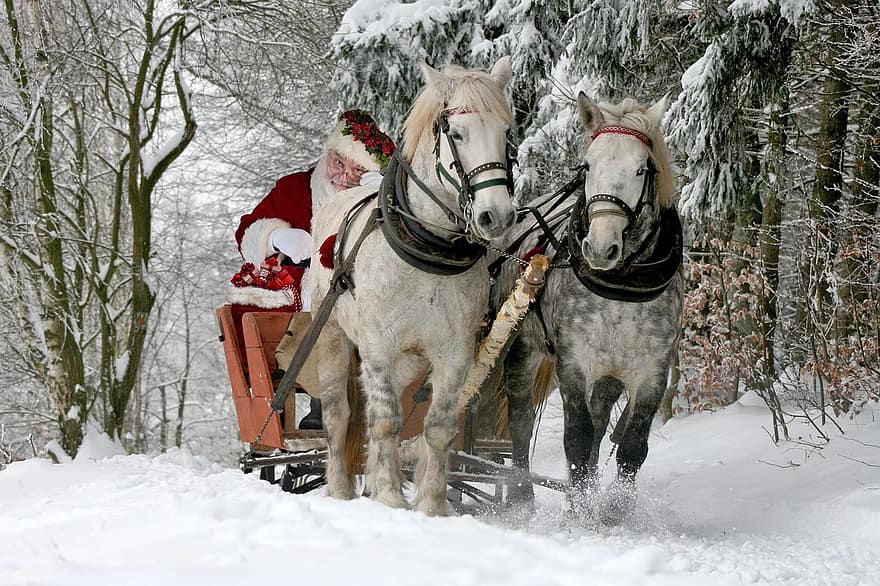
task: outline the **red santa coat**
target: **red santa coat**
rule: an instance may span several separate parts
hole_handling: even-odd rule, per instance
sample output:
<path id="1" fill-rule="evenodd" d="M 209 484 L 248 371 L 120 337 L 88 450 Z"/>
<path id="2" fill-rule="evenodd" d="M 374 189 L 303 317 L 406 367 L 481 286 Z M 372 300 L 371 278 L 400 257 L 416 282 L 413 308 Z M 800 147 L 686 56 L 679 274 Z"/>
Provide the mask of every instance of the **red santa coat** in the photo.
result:
<path id="1" fill-rule="evenodd" d="M 263 309 L 275 309 L 289 311 L 302 311 L 301 289 L 303 277 L 307 269 L 294 266 L 279 266 L 275 258 L 270 258 L 278 252 L 271 247 L 270 236 L 273 231 L 283 228 L 295 228 L 310 232 L 312 203 L 310 182 L 314 169 L 280 177 L 272 190 L 259 203 L 252 212 L 243 216 L 235 233 L 239 251 L 246 262 L 232 280 L 234 286 L 227 297 L 231 303 L 250 310 Z"/>
<path id="2" fill-rule="evenodd" d="M 312 210 L 312 203 L 310 183 L 314 168 L 309 170 L 288 175 L 278 179 L 275 186 L 251 212 L 242 216 L 235 235 L 239 250 L 245 260 L 257 264 L 275 251 L 270 248 L 269 234 L 277 228 L 298 228 L 310 233 Z"/>

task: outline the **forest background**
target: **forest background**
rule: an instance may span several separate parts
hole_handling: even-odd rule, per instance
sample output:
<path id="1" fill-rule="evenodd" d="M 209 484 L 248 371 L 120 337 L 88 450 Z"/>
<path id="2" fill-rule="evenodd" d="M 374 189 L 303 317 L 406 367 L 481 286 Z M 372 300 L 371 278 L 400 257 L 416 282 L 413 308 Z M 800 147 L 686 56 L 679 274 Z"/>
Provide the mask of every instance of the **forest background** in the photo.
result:
<path id="1" fill-rule="evenodd" d="M 768 405 L 768 430 L 779 441 L 795 417 L 812 421 L 817 434 L 880 398 L 880 234 L 877 221 L 880 184 L 880 11 L 875 0 L 684 0 L 505 1 L 451 0 L 327 2 L 96 0 L 7 0 L 0 30 L 0 465 L 34 455 L 75 454 L 87 429 L 96 428 L 121 441 L 129 451 L 156 453 L 178 445 L 231 464 L 240 445 L 213 310 L 223 302 L 229 278 L 240 265 L 232 234 L 238 218 L 266 193 L 276 179 L 313 161 L 339 107 L 365 107 L 394 137 L 421 82 L 418 62 L 487 67 L 501 55 L 512 55 L 514 73 L 510 95 L 516 113 L 517 199 L 523 202 L 561 186 L 579 161 L 580 133 L 573 105 L 578 91 L 612 102 L 630 96 L 649 104 L 668 94 L 672 101 L 664 126 L 679 168 L 680 206 L 688 231 L 686 316 L 678 359 L 662 416 L 723 408 L 751 389 Z"/>

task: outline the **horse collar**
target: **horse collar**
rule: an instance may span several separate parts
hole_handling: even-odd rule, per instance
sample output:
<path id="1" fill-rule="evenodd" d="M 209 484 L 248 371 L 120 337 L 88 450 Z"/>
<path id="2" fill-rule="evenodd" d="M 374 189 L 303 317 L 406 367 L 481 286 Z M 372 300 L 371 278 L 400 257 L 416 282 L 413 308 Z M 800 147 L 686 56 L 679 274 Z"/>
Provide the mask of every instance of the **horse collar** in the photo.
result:
<path id="1" fill-rule="evenodd" d="M 382 213 L 381 229 L 386 240 L 394 252 L 409 265 L 428 273 L 442 275 L 452 275 L 459 274 L 469 269 L 486 254 L 486 248 L 480 244 L 471 242 L 462 234 L 458 234 L 449 241 L 425 229 L 412 214 L 406 194 L 405 183 L 406 174 L 403 163 L 395 154 L 385 174 L 379 193 L 379 202 Z"/>

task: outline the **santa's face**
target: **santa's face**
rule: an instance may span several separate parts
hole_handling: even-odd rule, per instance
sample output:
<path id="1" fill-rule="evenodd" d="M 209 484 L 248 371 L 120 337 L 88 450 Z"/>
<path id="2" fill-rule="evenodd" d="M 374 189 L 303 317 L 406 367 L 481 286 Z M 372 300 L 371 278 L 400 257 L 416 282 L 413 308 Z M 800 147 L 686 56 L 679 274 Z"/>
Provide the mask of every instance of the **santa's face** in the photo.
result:
<path id="1" fill-rule="evenodd" d="M 337 191 L 359 186 L 362 175 L 367 171 L 364 167 L 354 162 L 332 149 L 327 152 L 326 161 L 327 176 L 332 187 Z"/>

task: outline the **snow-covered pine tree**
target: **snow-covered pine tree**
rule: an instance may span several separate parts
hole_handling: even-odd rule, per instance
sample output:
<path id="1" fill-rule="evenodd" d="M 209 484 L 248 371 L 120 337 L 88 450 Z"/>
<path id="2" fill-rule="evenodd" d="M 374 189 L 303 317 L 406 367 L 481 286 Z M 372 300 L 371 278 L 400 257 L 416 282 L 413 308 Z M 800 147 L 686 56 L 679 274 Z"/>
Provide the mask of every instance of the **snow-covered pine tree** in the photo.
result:
<path id="1" fill-rule="evenodd" d="M 597 98 L 618 101 L 626 97 L 652 103 L 668 92 L 677 90 L 680 75 L 690 62 L 696 50 L 689 34 L 693 28 L 690 11 L 667 0 L 576 0 L 575 5 L 577 12 L 569 24 L 567 38 L 571 39 L 571 53 L 575 72 L 594 81 Z"/>
<path id="2" fill-rule="evenodd" d="M 473 66 L 472 50 L 486 41 L 481 24 L 491 4 L 484 0 L 446 0 L 442 2 L 427 0 L 405 3 L 386 0 L 362 0 L 355 3 L 345 14 L 331 45 L 331 57 L 337 65 L 332 86 L 343 108 L 362 108 L 371 112 L 380 124 L 393 138 L 401 135 L 402 123 L 409 107 L 424 82 L 418 64 L 424 62 L 436 67 L 451 63 L 467 67 Z"/>
<path id="3" fill-rule="evenodd" d="M 802 13 L 784 12 L 779 3 L 738 1 L 733 3 L 705 0 L 695 10 L 696 25 L 695 32 L 706 45 L 701 57 L 690 66 L 681 78 L 682 92 L 670 109 L 670 143 L 686 156 L 681 203 L 681 212 L 694 218 L 725 217 L 745 198 L 750 201 L 752 192 L 757 172 L 755 128 L 766 125 L 765 108 L 776 103 L 785 86 L 798 19 Z"/>
<path id="4" fill-rule="evenodd" d="M 595 0 L 573 2 L 565 6 L 557 6 L 556 22 L 564 25 L 561 37 L 564 47 L 557 46 L 552 56 L 553 61 L 541 86 L 543 91 L 537 102 L 533 122 L 524 132 L 525 139 L 520 147 L 519 159 L 522 170 L 518 183 L 521 199 L 526 200 L 532 195 L 545 192 L 580 161 L 582 140 L 574 99 L 580 90 L 601 101 L 616 101 L 626 96 L 651 104 L 677 85 L 689 45 L 683 44 L 688 28 L 687 12 L 669 9 L 661 0 L 627 0 L 623 2 Z"/>
<path id="5" fill-rule="evenodd" d="M 423 60 L 434 66 L 453 64 L 471 68 L 487 68 L 503 55 L 511 55 L 514 78 L 510 91 L 517 124 L 511 135 L 511 142 L 516 146 L 526 137 L 534 137 L 529 144 L 532 150 L 540 148 L 545 136 L 538 128 L 544 125 L 540 103 L 552 89 L 548 77 L 563 51 L 562 37 L 570 8 L 568 3 L 550 0 L 517 2 L 506 0 L 495 3 L 483 1 L 447 0 L 441 3 L 420 1 L 411 3 L 361 1 L 353 5 L 344 17 L 333 44 L 333 56 L 338 65 L 333 87 L 338 90 L 342 107 L 362 107 L 371 111 L 393 135 L 398 135 L 407 110 L 423 82 L 417 63 Z M 537 182 L 520 180 L 518 186 L 530 186 Z M 522 164 L 532 160 L 521 153 L 519 159 Z M 530 171 L 522 166 L 519 172 L 530 177 Z"/>

